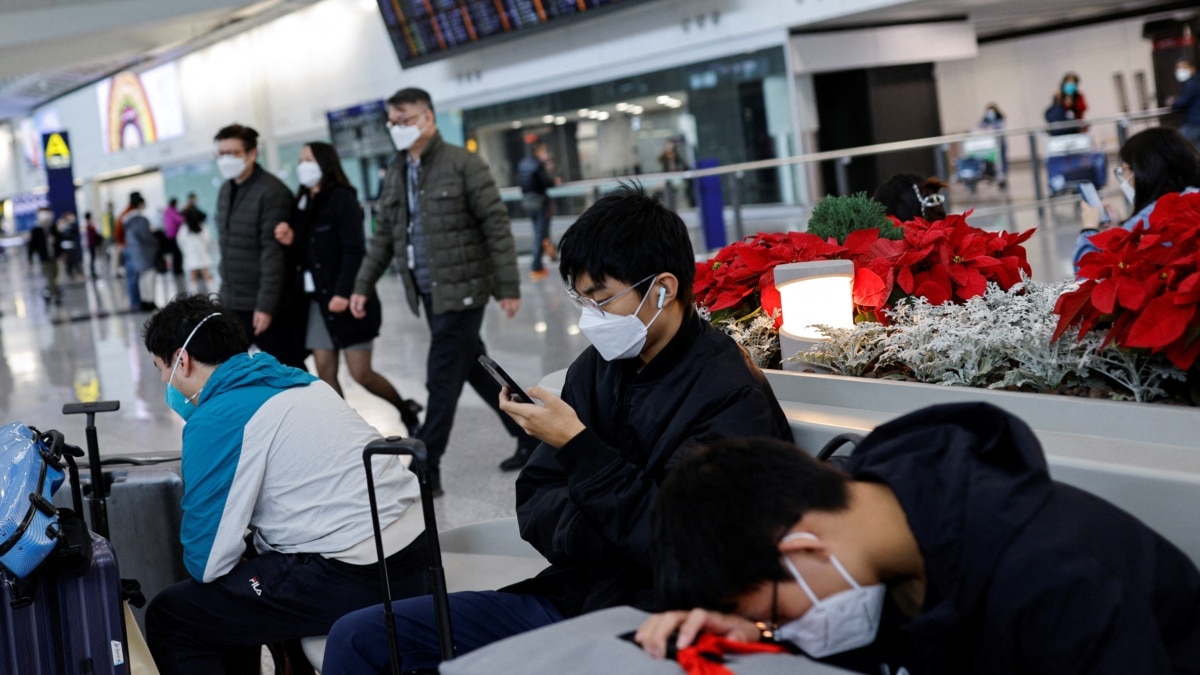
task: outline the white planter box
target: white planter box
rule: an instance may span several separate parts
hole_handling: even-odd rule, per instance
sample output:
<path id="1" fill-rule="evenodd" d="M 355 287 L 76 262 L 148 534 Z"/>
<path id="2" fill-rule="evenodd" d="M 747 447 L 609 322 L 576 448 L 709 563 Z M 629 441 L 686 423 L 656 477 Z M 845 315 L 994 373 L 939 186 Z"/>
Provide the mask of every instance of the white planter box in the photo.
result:
<path id="1" fill-rule="evenodd" d="M 1163 405 L 1118 402 L 1052 395 L 1034 394 L 771 370 L 765 372 L 792 425 L 796 443 L 813 453 L 836 434 L 848 431 L 866 434 L 877 425 L 920 408 L 939 403 L 985 401 L 1012 412 L 1031 426 L 1044 447 L 1053 477 L 1102 497 L 1128 511 L 1173 542 L 1200 565 L 1200 409 Z"/>

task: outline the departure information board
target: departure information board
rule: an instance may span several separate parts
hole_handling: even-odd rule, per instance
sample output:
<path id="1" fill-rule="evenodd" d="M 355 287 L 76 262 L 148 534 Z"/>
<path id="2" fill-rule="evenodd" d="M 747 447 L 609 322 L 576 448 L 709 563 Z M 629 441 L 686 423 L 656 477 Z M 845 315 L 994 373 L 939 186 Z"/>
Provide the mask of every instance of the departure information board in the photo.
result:
<path id="1" fill-rule="evenodd" d="M 387 116 L 386 107 L 383 101 L 374 101 L 343 109 L 326 112 L 330 132 L 331 142 L 342 159 L 369 157 L 384 154 L 390 154 L 395 151 L 387 126 Z"/>
<path id="2" fill-rule="evenodd" d="M 596 15 L 615 7 L 633 5 L 647 0 L 377 0 L 387 29 L 402 66 L 410 66 L 434 60 L 475 46 L 492 44 L 504 38 L 528 34 L 533 30 L 560 26 L 567 20 Z"/>

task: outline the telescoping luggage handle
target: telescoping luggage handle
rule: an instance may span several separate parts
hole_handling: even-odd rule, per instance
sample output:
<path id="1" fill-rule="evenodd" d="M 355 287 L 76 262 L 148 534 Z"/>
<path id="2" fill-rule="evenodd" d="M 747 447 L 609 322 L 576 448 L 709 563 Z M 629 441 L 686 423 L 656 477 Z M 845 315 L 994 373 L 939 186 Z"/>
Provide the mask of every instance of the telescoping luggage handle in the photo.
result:
<path id="1" fill-rule="evenodd" d="M 384 598 L 384 611 L 393 675 L 399 675 L 399 656 L 391 598 L 390 585 L 383 546 L 372 468 L 372 458 L 377 455 L 409 456 L 413 459 L 409 468 L 417 477 L 420 490 L 429 555 L 429 565 L 428 574 L 430 591 L 433 597 L 442 660 L 447 661 L 454 658 L 453 638 L 445 577 L 437 531 L 433 499 L 429 478 L 426 447 L 419 440 L 396 437 L 388 437 L 368 444 L 363 451 L 363 460 L 366 473 L 369 500 L 381 582 Z"/>
<path id="2" fill-rule="evenodd" d="M 106 508 L 107 486 L 103 478 L 95 421 L 95 413 L 115 411 L 121 406 L 118 400 L 83 403 L 64 404 L 62 411 L 63 415 L 86 414 L 86 425 L 85 429 L 91 480 L 91 492 L 88 498 L 92 517 L 92 529 L 107 540 L 110 536 Z"/>

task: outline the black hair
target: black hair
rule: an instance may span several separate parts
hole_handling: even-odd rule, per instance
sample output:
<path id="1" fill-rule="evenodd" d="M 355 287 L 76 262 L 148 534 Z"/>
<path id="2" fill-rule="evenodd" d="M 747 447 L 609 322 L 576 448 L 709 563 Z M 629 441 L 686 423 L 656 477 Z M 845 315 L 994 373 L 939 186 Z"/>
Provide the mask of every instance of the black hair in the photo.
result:
<path id="1" fill-rule="evenodd" d="M 138 208 L 145 205 L 145 201 L 141 193 L 137 191 L 130 192 L 129 205 L 132 208 Z"/>
<path id="2" fill-rule="evenodd" d="M 259 135 L 257 131 L 250 127 L 235 123 L 219 130 L 215 136 L 213 141 L 218 141 L 234 138 L 241 140 L 244 152 L 248 153 L 257 148 L 257 140 Z"/>
<path id="3" fill-rule="evenodd" d="M 386 105 L 393 107 L 408 104 L 422 104 L 432 112 L 435 110 L 430 95 L 423 89 L 409 87 L 399 90 L 386 100 Z"/>
<path id="4" fill-rule="evenodd" d="M 872 198 L 885 206 L 886 215 L 894 216 L 902 222 L 908 222 L 919 216 L 929 222 L 939 221 L 946 217 L 945 209 L 941 204 L 923 207 L 918 195 L 922 198 L 937 194 L 948 186 L 935 176 L 924 179 L 913 173 L 903 173 L 894 175 L 878 187 Z"/>
<path id="5" fill-rule="evenodd" d="M 1192 144 L 1175 129 L 1164 127 L 1153 127 L 1140 132 L 1129 138 L 1121 148 L 1119 158 L 1131 167 L 1134 175 L 1135 197 L 1133 207 L 1135 213 L 1167 193 L 1178 192 L 1190 186 L 1200 186 L 1200 155 Z"/>
<path id="6" fill-rule="evenodd" d="M 192 330 L 206 318 L 215 313 L 192 337 L 188 345 L 188 352 L 192 358 L 203 364 L 215 366 L 249 349 L 250 343 L 242 324 L 232 310 L 226 309 L 215 294 L 205 295 L 179 294 L 145 322 L 142 332 L 143 342 L 150 353 L 168 363 L 174 358 L 175 352 L 183 346 Z"/>
<path id="7" fill-rule="evenodd" d="M 585 272 L 595 281 L 607 278 L 633 285 L 649 276 L 665 272 L 673 274 L 679 280 L 677 299 L 687 308 L 694 303 L 693 290 L 696 262 L 686 226 L 680 217 L 661 203 L 659 199 L 647 195 L 639 183 L 623 184 L 615 192 L 602 198 L 586 210 L 564 234 L 558 246 L 561 278 L 568 286 L 572 286 L 576 276 Z M 640 299 L 646 292 L 639 286 L 635 291 Z"/>
<path id="8" fill-rule="evenodd" d="M 171 197 L 168 201 L 168 205 L 173 208 L 177 206 L 178 201 L 176 197 Z"/>
<path id="9" fill-rule="evenodd" d="M 315 141 L 306 143 L 313 155 L 316 162 L 320 168 L 322 173 L 320 184 L 322 188 L 337 184 L 348 188 L 356 193 L 356 189 L 351 184 L 344 172 L 340 158 L 334 146 L 324 142 Z M 308 192 L 308 188 L 301 186 L 299 194 Z"/>
<path id="10" fill-rule="evenodd" d="M 195 192 L 189 192 L 187 195 L 187 199 L 190 200 L 195 199 L 197 196 Z"/>
<path id="11" fill-rule="evenodd" d="M 91 220 L 93 216 L 92 217 L 92 213 L 90 210 L 85 212 L 85 220 Z"/>
<path id="12" fill-rule="evenodd" d="M 813 458 L 793 444 L 770 438 L 721 439 L 693 452 L 668 474 L 658 493 L 654 521 L 653 555 L 656 593 L 663 607 L 673 609 L 699 607 L 728 612 L 733 611 L 738 598 L 765 582 L 791 579 L 781 562 L 778 545 L 783 536 L 810 511 L 840 511 L 848 507 L 847 475 Z"/>

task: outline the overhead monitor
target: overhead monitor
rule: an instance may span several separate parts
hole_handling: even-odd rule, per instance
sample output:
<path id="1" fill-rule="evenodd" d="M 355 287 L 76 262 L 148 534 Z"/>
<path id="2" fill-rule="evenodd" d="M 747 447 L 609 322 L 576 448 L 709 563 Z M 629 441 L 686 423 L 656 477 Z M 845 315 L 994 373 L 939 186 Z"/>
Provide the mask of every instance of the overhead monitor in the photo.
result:
<path id="1" fill-rule="evenodd" d="M 418 65 L 482 45 L 489 45 L 506 39 L 557 26 L 583 18 L 604 14 L 615 8 L 633 5 L 648 0 L 377 0 L 391 40 L 403 67 Z"/>
<path id="2" fill-rule="evenodd" d="M 386 106 L 383 101 L 374 101 L 343 109 L 326 112 L 330 133 L 331 142 L 342 159 L 369 157 L 394 153 L 395 149 L 388 131 Z"/>

